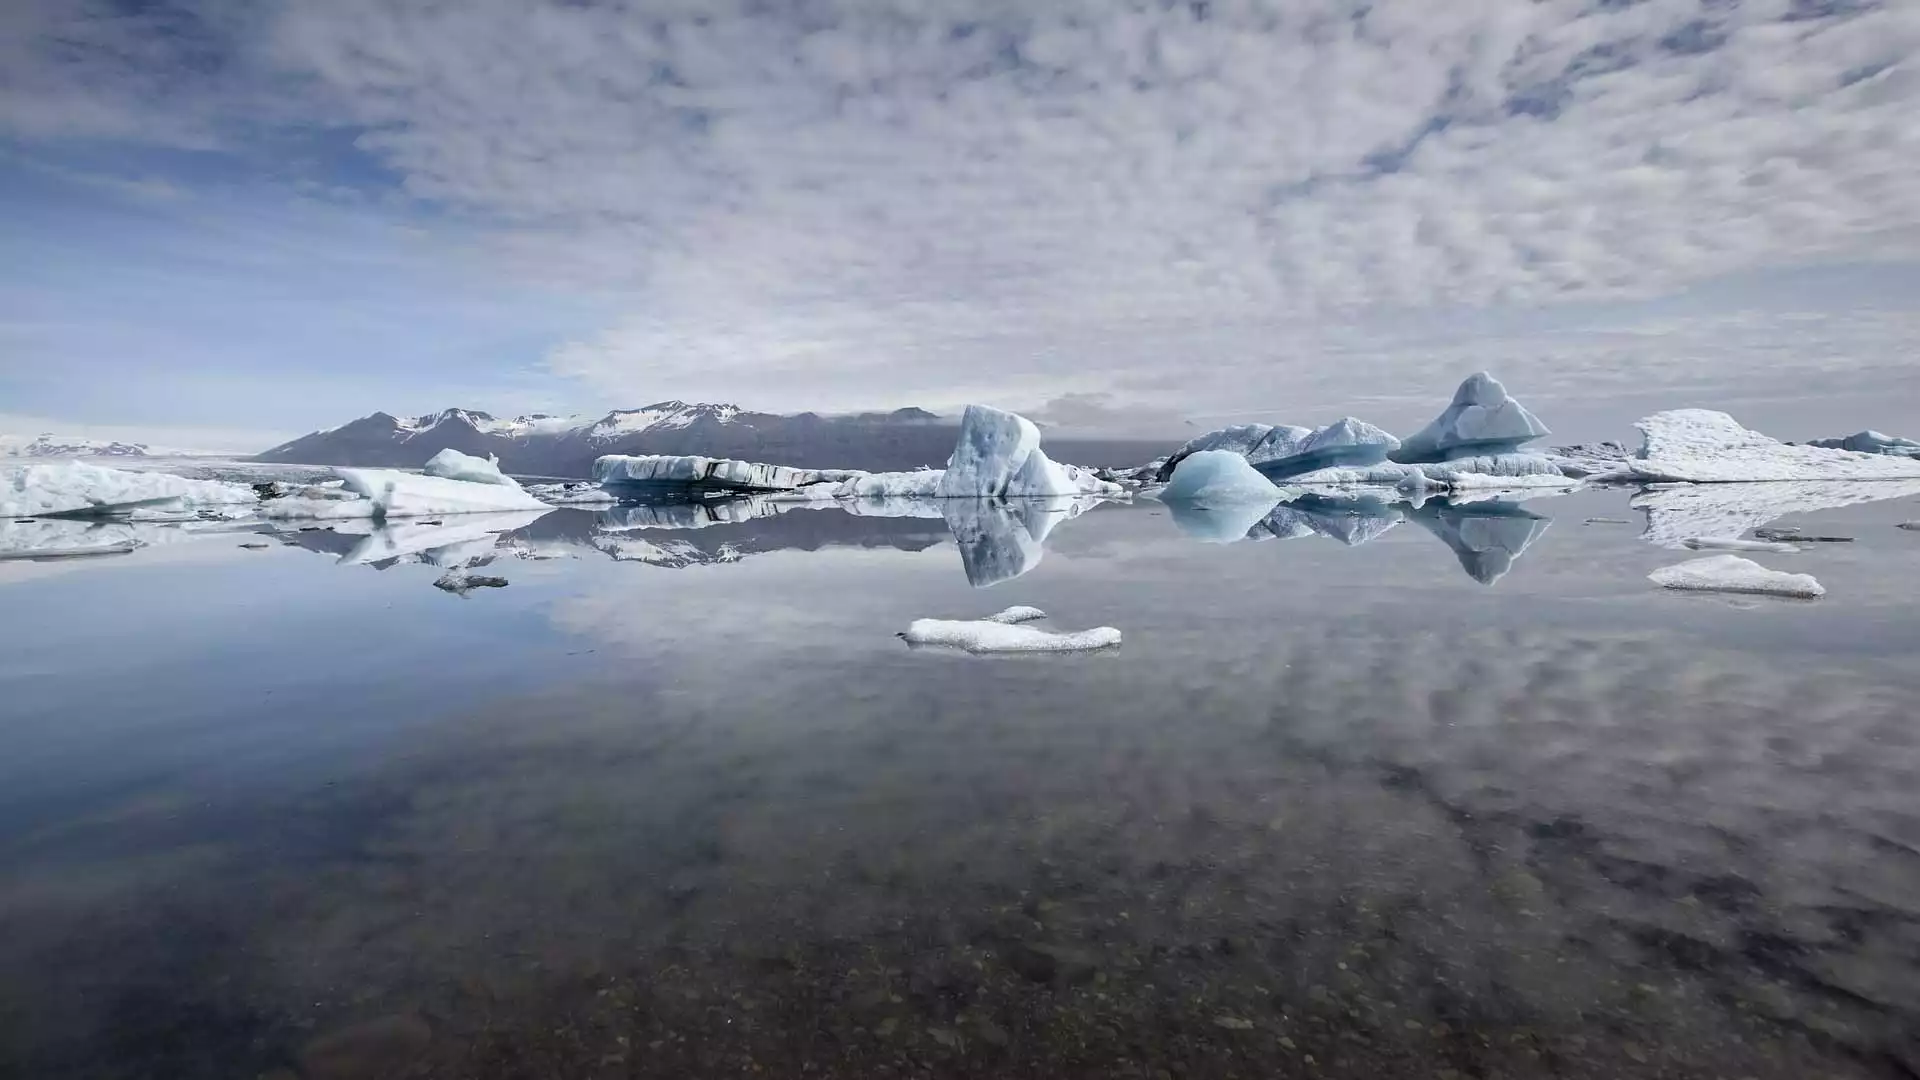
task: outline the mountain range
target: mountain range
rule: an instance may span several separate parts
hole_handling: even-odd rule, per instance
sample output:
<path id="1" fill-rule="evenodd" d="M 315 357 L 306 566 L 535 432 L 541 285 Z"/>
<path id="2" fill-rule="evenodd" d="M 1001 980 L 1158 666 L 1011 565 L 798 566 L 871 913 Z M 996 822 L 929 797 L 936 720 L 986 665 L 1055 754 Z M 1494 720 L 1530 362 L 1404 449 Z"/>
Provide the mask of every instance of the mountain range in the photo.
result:
<path id="1" fill-rule="evenodd" d="M 163 456 L 174 452 L 151 448 L 147 444 L 102 440 L 44 433 L 34 437 L 0 435 L 0 457 L 13 458 L 129 457 Z"/>
<path id="2" fill-rule="evenodd" d="M 418 468 L 443 448 L 478 456 L 497 455 L 503 470 L 518 476 L 589 477 L 595 459 L 605 454 L 696 455 L 773 463 L 803 468 L 896 471 L 944 465 L 957 440 L 958 420 L 911 407 L 890 412 L 829 416 L 808 412 L 791 415 L 751 412 L 729 404 L 691 403 L 674 400 L 629 410 L 616 410 L 598 418 L 531 415 L 502 419 L 481 411 L 455 408 L 419 417 L 399 417 L 381 412 L 271 448 L 253 459 L 273 463 Z M 1047 453 L 1058 460 L 1087 465 L 1134 464 L 1171 449 L 1152 441 L 1048 438 Z"/>

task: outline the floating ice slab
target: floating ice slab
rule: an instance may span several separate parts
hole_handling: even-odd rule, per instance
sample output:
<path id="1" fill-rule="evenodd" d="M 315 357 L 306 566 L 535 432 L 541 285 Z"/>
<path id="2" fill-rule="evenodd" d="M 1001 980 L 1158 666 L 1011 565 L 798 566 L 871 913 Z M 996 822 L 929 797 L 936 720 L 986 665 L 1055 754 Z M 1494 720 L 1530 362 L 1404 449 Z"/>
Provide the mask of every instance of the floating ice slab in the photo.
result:
<path id="1" fill-rule="evenodd" d="M 1450 405 L 1423 429 L 1404 440 L 1391 456 L 1393 461 L 1404 463 L 1436 463 L 1459 457 L 1506 453 L 1533 439 L 1549 434 L 1549 429 L 1507 393 L 1503 385 L 1484 371 L 1468 377 L 1457 389 Z"/>
<path id="2" fill-rule="evenodd" d="M 1815 598 L 1825 595 L 1825 590 L 1811 575 L 1774 571 L 1736 555 L 1718 555 L 1655 570 L 1649 576 L 1650 580 L 1669 589 L 1775 595 L 1802 598 Z"/>
<path id="3" fill-rule="evenodd" d="M 213 509 L 225 512 L 241 512 L 257 501 L 257 495 L 250 487 L 216 481 L 192 480 L 157 472 L 140 472 L 96 466 L 77 460 L 0 467 L 0 517 L 18 518 L 122 506 L 135 518 L 145 511 L 163 508 L 178 510 Z"/>
<path id="4" fill-rule="evenodd" d="M 1681 546 L 1693 550 L 1716 550 L 1785 553 L 1795 553 L 1802 550 L 1791 543 L 1723 537 L 1688 537 L 1680 540 Z"/>
<path id="5" fill-rule="evenodd" d="M 373 517 L 380 518 L 421 517 L 507 511 L 546 511 L 547 505 L 518 487 L 508 487 L 412 474 L 394 470 L 343 468 L 337 470 L 347 489 L 372 501 Z"/>
<path id="6" fill-rule="evenodd" d="M 481 458 L 465 454 L 451 448 L 440 451 L 428 460 L 422 470 L 425 475 L 454 480 L 515 488 L 520 488 L 518 482 L 502 474 L 495 458 Z"/>
<path id="7" fill-rule="evenodd" d="M 1745 428 L 1725 413 L 1697 408 L 1659 412 L 1635 423 L 1643 436 L 1642 449 L 1626 466 L 1635 476 L 1645 480 L 1697 482 L 1701 483 L 1913 479 L 1920 478 L 1920 460 L 1810 446 L 1792 446 Z"/>
<path id="8" fill-rule="evenodd" d="M 1188 455 L 1177 466 L 1159 496 L 1165 502 L 1181 502 L 1196 506 L 1220 506 L 1232 504 L 1261 503 L 1270 506 L 1280 497 L 1280 490 L 1240 454 L 1227 450 L 1203 450 Z"/>
<path id="9" fill-rule="evenodd" d="M 561 506 L 587 506 L 608 505 L 618 503 L 618 498 L 596 484 L 576 481 L 570 482 L 527 485 L 523 489 L 545 503 Z"/>
<path id="10" fill-rule="evenodd" d="M 1012 607 L 987 618 L 976 620 L 919 619 L 912 622 L 902 637 L 911 645 L 952 647 L 975 653 L 1036 653 L 1086 651 L 1119 646 L 1122 632 L 1112 627 L 1100 627 L 1074 632 L 1052 632 L 1032 626 L 1030 622 L 1047 617 L 1038 608 Z"/>
<path id="11" fill-rule="evenodd" d="M 1162 463 L 1153 479 L 1165 484 L 1185 458 L 1201 451 L 1218 450 L 1236 452 L 1250 463 L 1256 464 L 1293 455 L 1302 441 L 1314 434 L 1314 429 L 1284 425 L 1249 424 L 1217 429 L 1191 439 L 1179 448 Z"/>

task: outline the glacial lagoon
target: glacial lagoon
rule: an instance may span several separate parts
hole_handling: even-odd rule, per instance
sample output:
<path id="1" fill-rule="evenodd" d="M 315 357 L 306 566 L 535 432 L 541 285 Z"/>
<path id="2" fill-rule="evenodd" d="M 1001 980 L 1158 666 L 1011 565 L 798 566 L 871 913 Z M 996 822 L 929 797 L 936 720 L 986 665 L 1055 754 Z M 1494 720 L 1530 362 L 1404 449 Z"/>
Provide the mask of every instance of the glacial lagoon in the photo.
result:
<path id="1" fill-rule="evenodd" d="M 122 530 L 145 545 L 124 556 L 0 564 L 0 1074 L 40 1077 L 608 1076 L 1348 1077 L 1903 1076 L 1920 1069 L 1920 724 L 1920 534 L 1893 527 L 1920 514 L 1917 493 L 1870 485 L 1726 485 L 1407 505 L 1326 498 L 1233 514 L 1138 502 L 868 504 L 853 512 L 750 501 L 414 523 L 211 527 L 8 523 L 6 529 Z M 1825 584 L 1819 601 L 1672 593 L 1646 574 L 1695 556 L 1676 541 L 1770 524 L 1852 539 L 1758 559 Z M 1015 604 L 1039 606 L 1059 628 L 1119 627 L 1124 644 L 1086 654 L 989 657 L 907 646 L 896 635 L 917 617 L 975 618 Z M 457 595 L 432 584 L 456 564 L 510 582 Z"/>

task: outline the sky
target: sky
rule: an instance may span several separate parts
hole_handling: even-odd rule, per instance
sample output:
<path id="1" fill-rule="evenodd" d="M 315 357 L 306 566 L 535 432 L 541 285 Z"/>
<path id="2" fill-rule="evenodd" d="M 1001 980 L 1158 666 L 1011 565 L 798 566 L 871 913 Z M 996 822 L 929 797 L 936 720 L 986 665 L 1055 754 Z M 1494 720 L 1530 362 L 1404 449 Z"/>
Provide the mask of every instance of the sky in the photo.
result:
<path id="1" fill-rule="evenodd" d="M 1398 429 L 1427 419 L 1467 373 L 1487 368 L 1567 437 L 1628 437 L 1632 418 L 1662 407 L 1715 406 L 1785 438 L 1920 425 L 1920 5 L 1907 0 L 1047 0 L 652 0 L 536 3 L 531 0 L 7 0 L 0 16 L 0 428 L 258 446 L 376 411 L 598 412 L 679 397 L 785 412 L 1000 404 L 1069 430 L 1161 435 L 1238 422 L 1322 423 L 1349 413 Z"/>

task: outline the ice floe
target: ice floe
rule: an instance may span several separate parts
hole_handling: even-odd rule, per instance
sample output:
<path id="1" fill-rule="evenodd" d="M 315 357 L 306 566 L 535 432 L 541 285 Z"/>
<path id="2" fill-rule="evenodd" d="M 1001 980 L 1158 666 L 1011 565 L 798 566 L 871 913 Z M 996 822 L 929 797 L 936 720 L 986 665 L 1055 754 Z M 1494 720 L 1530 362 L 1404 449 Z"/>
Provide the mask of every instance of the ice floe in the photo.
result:
<path id="1" fill-rule="evenodd" d="M 1825 589 L 1811 575 L 1770 570 L 1750 560 L 1734 555 L 1720 555 L 1698 559 L 1653 571 L 1648 578 L 1668 589 L 1775 595 L 1802 598 L 1815 598 L 1825 595 Z"/>
<path id="2" fill-rule="evenodd" d="M 1626 465 L 1633 475 L 1644 480 L 1708 483 L 1741 482 L 1873 480 L 1920 478 L 1920 459 L 1783 443 L 1745 428 L 1726 413 L 1702 409 L 1682 409 L 1656 413 L 1635 423 L 1643 436 L 1643 447 Z"/>
<path id="3" fill-rule="evenodd" d="M 1114 627 L 1098 627 L 1074 632 L 1055 632 L 1032 626 L 1032 622 L 1046 618 L 1045 613 L 1036 608 L 1017 606 L 985 618 L 974 620 L 917 619 L 900 636 L 913 646 L 939 646 L 959 649 L 973 653 L 1038 653 L 1084 651 L 1108 648 L 1121 645 L 1122 633 Z"/>

